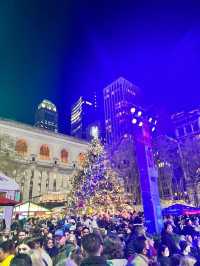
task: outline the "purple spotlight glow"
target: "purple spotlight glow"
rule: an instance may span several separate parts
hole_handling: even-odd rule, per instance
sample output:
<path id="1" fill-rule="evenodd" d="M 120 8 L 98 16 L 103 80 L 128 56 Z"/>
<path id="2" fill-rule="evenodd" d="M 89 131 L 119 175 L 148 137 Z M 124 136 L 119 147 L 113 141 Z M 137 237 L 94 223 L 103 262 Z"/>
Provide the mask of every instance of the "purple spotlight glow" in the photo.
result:
<path id="1" fill-rule="evenodd" d="M 154 132 L 156 128 L 154 126 L 152 129 L 152 132 Z"/>
<path id="2" fill-rule="evenodd" d="M 136 108 L 134 107 L 132 107 L 130 111 L 131 111 L 132 115 L 133 114 L 136 112 Z"/>
<path id="3" fill-rule="evenodd" d="M 133 124 L 136 124 L 137 123 L 137 119 L 135 118 L 133 118 L 132 121 Z"/>
<path id="4" fill-rule="evenodd" d="M 142 113 L 141 111 L 138 111 L 138 115 L 137 113 L 138 117 L 141 117 Z"/>
<path id="5" fill-rule="evenodd" d="M 148 121 L 150 122 L 148 123 L 151 123 L 153 119 L 151 116 Z"/>

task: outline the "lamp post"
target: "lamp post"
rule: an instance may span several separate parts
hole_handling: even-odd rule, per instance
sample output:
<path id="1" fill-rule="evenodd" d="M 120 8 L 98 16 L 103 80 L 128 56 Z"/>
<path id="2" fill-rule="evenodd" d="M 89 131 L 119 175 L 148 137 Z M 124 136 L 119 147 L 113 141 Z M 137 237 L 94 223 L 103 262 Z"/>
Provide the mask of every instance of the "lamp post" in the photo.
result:
<path id="1" fill-rule="evenodd" d="M 139 109 L 138 111 L 136 107 L 132 107 L 131 110 L 132 119 L 132 123 L 134 126 L 135 135 L 135 139 L 136 155 L 140 178 L 140 183 L 142 199 L 145 219 L 148 229 L 149 233 L 160 233 L 163 225 L 163 222 L 161 209 L 159 193 L 158 188 L 158 172 L 155 166 L 153 157 L 152 144 L 152 132 L 154 132 L 156 128 L 157 121 L 145 114 L 144 110 Z"/>

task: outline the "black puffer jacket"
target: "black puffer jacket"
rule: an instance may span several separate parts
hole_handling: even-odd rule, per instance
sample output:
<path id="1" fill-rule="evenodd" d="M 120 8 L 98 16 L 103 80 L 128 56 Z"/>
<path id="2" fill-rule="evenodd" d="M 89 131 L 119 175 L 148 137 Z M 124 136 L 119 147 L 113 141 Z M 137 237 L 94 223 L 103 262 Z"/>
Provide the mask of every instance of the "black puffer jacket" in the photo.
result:
<path id="1" fill-rule="evenodd" d="M 99 256 L 91 256 L 87 258 L 82 261 L 81 266 L 108 266 L 108 263 L 107 262 L 103 257 Z"/>

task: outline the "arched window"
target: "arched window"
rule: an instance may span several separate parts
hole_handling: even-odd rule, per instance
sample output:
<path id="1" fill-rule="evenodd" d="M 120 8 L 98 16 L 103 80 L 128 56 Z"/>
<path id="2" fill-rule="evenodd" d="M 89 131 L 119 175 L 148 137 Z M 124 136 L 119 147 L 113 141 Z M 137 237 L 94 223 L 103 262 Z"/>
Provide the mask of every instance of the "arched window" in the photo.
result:
<path id="1" fill-rule="evenodd" d="M 43 144 L 40 148 L 40 158 L 43 160 L 49 160 L 50 158 L 50 153 L 49 148 L 47 144 Z"/>
<path id="2" fill-rule="evenodd" d="M 68 151 L 66 149 L 62 149 L 61 152 L 61 162 L 66 163 L 68 162 Z"/>
<path id="3" fill-rule="evenodd" d="M 27 154 L 28 148 L 27 142 L 23 139 L 21 139 L 17 141 L 16 144 L 15 150 L 18 151 L 16 152 L 24 156 L 25 155 Z"/>
<path id="4" fill-rule="evenodd" d="M 79 164 L 83 165 L 85 161 L 86 157 L 87 156 L 83 153 L 79 153 L 78 158 L 78 160 Z"/>

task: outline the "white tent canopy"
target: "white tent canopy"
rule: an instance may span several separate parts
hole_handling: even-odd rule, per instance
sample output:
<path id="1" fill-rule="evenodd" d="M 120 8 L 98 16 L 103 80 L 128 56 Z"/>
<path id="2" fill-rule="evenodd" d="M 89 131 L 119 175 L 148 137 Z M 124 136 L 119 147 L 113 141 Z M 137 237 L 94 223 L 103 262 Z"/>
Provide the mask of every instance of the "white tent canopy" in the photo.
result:
<path id="1" fill-rule="evenodd" d="M 48 209 L 41 206 L 33 203 L 31 202 L 24 202 L 26 203 L 19 204 L 14 207 L 14 212 L 17 213 L 22 213 L 26 214 L 28 213 L 43 212 L 51 212 Z"/>
<path id="2" fill-rule="evenodd" d="M 19 191 L 20 189 L 19 185 L 16 183 L 14 179 L 8 177 L 1 172 L 0 173 L 0 191 Z"/>

